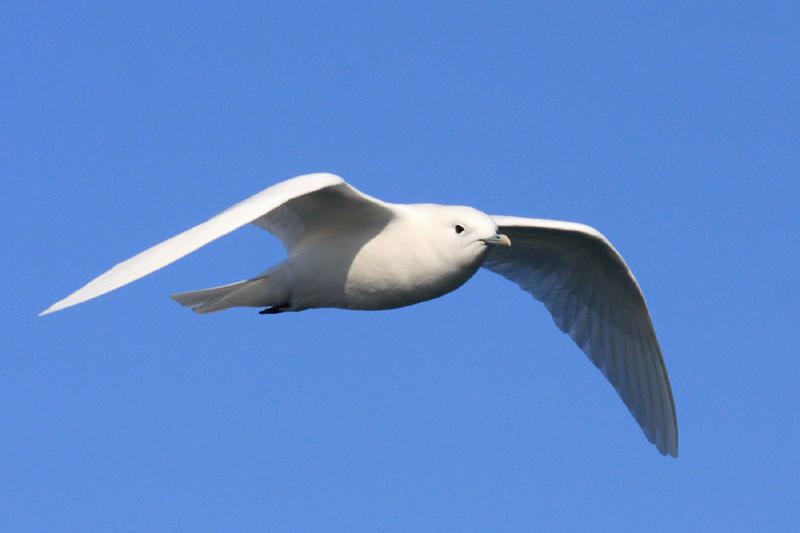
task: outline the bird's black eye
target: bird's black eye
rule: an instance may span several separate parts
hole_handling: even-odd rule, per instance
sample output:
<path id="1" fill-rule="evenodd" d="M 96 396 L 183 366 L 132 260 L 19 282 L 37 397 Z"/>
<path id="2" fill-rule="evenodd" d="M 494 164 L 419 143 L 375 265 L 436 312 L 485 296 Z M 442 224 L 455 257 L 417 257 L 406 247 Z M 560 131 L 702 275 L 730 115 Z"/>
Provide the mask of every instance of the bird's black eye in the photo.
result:
<path id="1" fill-rule="evenodd" d="M 464 231 L 464 227 L 459 224 L 455 225 L 455 232 L 458 234 L 462 233 Z"/>

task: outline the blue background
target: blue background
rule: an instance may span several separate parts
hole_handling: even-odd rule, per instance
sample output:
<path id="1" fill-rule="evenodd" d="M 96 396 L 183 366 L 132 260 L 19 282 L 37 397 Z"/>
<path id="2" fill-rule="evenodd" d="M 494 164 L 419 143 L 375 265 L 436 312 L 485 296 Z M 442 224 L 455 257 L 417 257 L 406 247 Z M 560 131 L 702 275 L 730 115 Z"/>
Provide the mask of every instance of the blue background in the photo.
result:
<path id="1" fill-rule="evenodd" d="M 796 2 L 559 3 L 273 3 L 99 2 L 4 2 L 0 8 L 0 136 L 3 302 L 0 308 L 0 529 L 7 531 L 463 531 L 473 530 L 746 531 L 797 528 L 800 500 L 798 314 L 798 170 L 800 166 L 800 9 Z M 278 240 L 249 226 L 132 285 L 53 316 L 35 315 L 117 262 L 278 181 L 315 170 L 335 172 L 369 195 L 392 201 L 469 204 L 490 213 L 561 219 L 591 224 L 607 235 L 631 265 L 645 291 L 672 381 L 681 435 L 679 459 L 663 458 L 648 442 L 610 386 L 533 298 L 486 270 L 445 298 L 404 309 L 376 312 L 321 310 L 262 317 L 249 308 L 200 317 L 170 301 L 167 294 L 235 281 L 257 273 L 285 257 Z"/>

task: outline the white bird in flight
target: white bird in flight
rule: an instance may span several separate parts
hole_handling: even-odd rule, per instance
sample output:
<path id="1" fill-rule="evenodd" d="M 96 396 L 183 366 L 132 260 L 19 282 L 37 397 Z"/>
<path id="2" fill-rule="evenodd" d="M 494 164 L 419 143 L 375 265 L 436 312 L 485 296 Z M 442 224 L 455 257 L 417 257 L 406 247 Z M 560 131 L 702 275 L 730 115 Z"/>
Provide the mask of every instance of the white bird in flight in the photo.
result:
<path id="1" fill-rule="evenodd" d="M 428 204 L 391 204 L 363 194 L 336 175 L 321 173 L 300 176 L 275 185 L 235 205 L 207 221 L 150 248 L 117 265 L 41 313 L 45 315 L 100 296 L 150 274 L 249 222 L 276 235 L 284 244 L 289 257 L 255 278 L 219 287 L 176 294 L 171 298 L 201 314 L 239 306 L 264 307 L 263 314 L 329 307 L 368 310 L 388 309 L 406 306 L 439 297 L 463 285 L 481 266 L 504 276 L 544 303 L 559 328 L 570 336 L 612 384 L 648 438 L 662 454 L 678 457 L 678 434 L 675 408 L 668 376 L 643 293 L 625 261 L 602 234 L 587 225 L 560 221 L 488 215 L 469 207 Z"/>

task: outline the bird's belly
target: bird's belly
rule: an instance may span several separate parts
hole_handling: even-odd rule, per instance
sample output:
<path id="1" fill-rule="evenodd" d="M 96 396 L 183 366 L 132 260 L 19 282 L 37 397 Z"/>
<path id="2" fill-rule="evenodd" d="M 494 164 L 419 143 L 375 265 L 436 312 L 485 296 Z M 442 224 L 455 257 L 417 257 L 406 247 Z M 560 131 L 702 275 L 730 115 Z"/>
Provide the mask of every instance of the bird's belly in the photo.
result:
<path id="1" fill-rule="evenodd" d="M 380 277 L 380 278 L 354 276 L 348 280 L 340 307 L 352 309 L 375 310 L 403 307 L 439 297 L 461 286 L 470 277 L 449 277 L 445 279 L 429 280 L 420 280 L 413 283 L 401 278 Z"/>
<path id="2" fill-rule="evenodd" d="M 475 272 L 479 265 L 472 266 L 452 265 L 437 263 L 433 264 L 429 261 L 407 256 L 394 256 L 390 254 L 379 258 L 367 253 L 356 257 L 349 270 L 343 293 L 344 299 L 342 307 L 353 309 L 373 310 L 397 308 L 436 298 L 454 290 L 466 282 Z"/>
<path id="3" fill-rule="evenodd" d="M 316 243 L 307 253 L 298 254 L 288 261 L 288 270 L 292 272 L 291 307 L 297 309 L 328 307 L 367 310 L 391 309 L 406 306 L 439 297 L 461 286 L 476 272 L 484 258 L 485 254 L 476 254 L 460 261 L 415 238 L 408 238 L 400 231 L 383 238 L 356 240 L 340 240 L 332 239 Z"/>

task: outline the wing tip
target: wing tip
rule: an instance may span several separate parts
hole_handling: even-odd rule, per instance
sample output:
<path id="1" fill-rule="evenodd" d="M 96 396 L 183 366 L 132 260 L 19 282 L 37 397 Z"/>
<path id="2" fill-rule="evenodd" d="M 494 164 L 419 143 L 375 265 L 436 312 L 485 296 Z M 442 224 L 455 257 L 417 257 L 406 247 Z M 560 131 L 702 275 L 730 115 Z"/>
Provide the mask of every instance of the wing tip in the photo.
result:
<path id="1" fill-rule="evenodd" d="M 665 456 L 669 456 L 673 458 L 678 458 L 678 448 L 677 443 L 662 443 L 661 445 L 657 445 L 658 450 L 661 454 Z"/>
<path id="2" fill-rule="evenodd" d="M 640 426 L 645 430 L 645 434 L 649 441 L 656 446 L 657 450 L 664 456 L 670 456 L 674 458 L 678 458 L 678 441 L 677 424 L 673 421 L 671 427 L 665 428 L 665 430 L 659 431 L 656 437 L 652 438 L 647 432 L 644 425 Z"/>
<path id="3" fill-rule="evenodd" d="M 70 302 L 68 297 L 64 299 L 60 300 L 38 314 L 39 317 L 51 314 L 55 312 L 59 311 L 72 306 L 80 302 Z"/>

